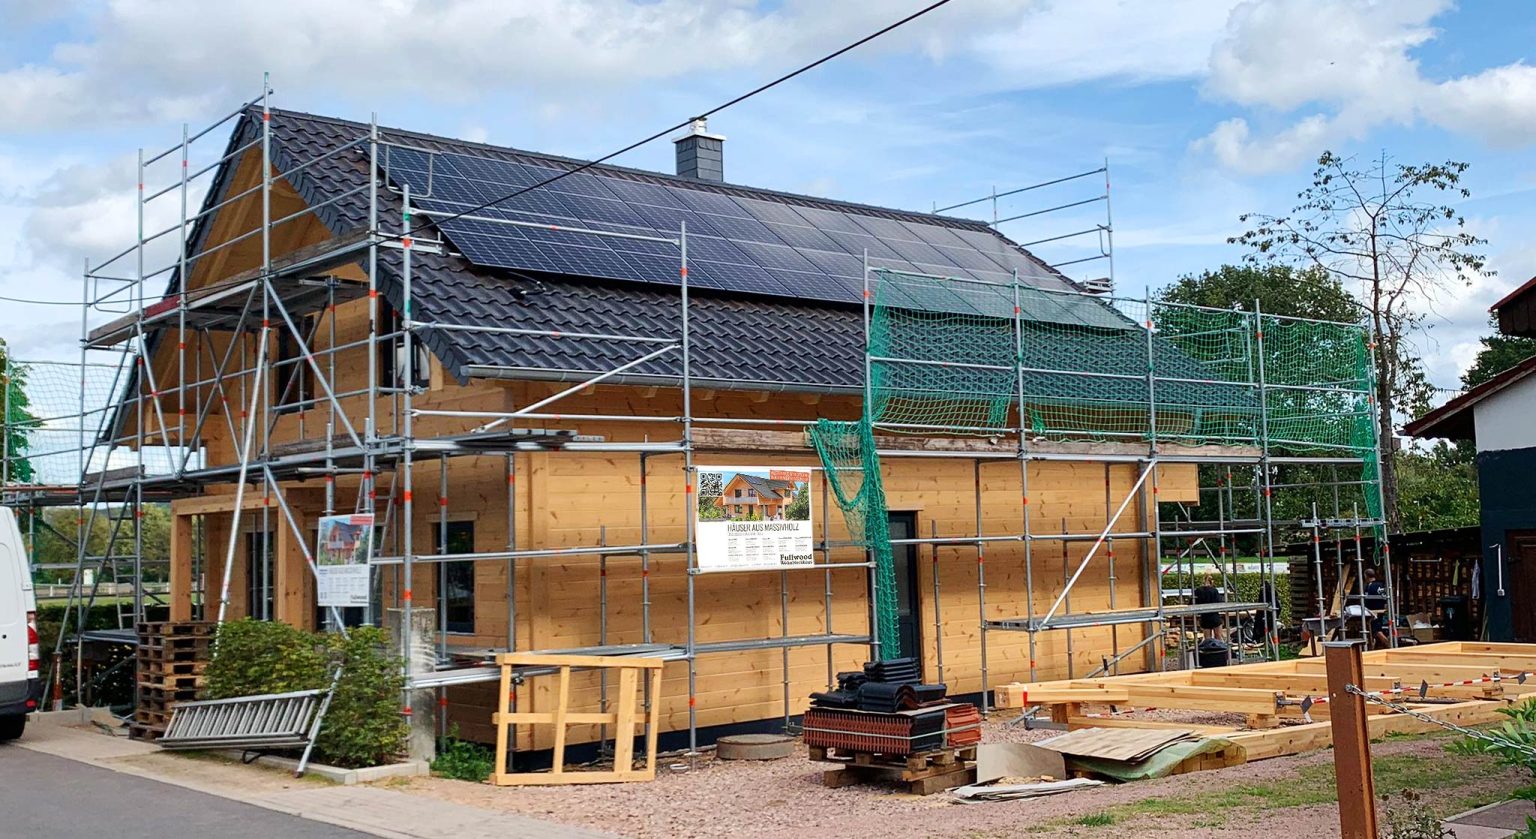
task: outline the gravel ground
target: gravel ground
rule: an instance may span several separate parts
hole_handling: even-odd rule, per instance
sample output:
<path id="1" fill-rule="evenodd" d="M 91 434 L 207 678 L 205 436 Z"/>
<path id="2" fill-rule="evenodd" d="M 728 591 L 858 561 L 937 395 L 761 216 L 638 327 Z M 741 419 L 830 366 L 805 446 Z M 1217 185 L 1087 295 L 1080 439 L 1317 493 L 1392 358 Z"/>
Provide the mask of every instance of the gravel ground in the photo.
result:
<path id="1" fill-rule="evenodd" d="M 496 810 L 519 813 L 635 837 L 793 837 L 801 839 L 810 831 L 840 836 L 878 826 L 899 830 L 902 836 L 999 837 L 1028 832 L 1046 836 L 1138 836 L 1175 831 L 1178 836 L 1204 837 L 1262 835 L 1320 837 L 1337 835 L 1337 810 L 1333 805 L 1282 807 L 1245 806 L 1217 813 L 1134 815 L 1105 828 L 1073 825 L 1072 820 L 1154 797 L 1189 797 L 1220 790 L 1226 785 L 1297 780 L 1301 767 L 1330 762 L 1327 751 L 1213 771 L 1124 785 L 1107 786 L 1043 799 L 962 805 L 943 794 L 917 798 L 893 787 L 863 786 L 829 789 L 819 783 L 824 766 L 795 757 L 765 763 L 701 760 L 691 772 L 662 771 L 653 783 L 556 787 L 500 788 L 435 778 L 419 778 L 393 788 Z M 1500 793 L 1518 785 L 1522 777 L 1512 770 L 1474 779 L 1450 789 L 1422 790 L 1426 803 L 1443 811 L 1473 795 Z M 1443 739 L 1392 740 L 1374 747 L 1375 756 L 1405 755 L 1430 761 L 1445 758 Z M 984 742 L 1027 741 L 1052 736 L 1052 731 L 1029 732 L 988 722 Z M 1206 715 L 1199 722 L 1221 724 L 1220 715 Z"/>

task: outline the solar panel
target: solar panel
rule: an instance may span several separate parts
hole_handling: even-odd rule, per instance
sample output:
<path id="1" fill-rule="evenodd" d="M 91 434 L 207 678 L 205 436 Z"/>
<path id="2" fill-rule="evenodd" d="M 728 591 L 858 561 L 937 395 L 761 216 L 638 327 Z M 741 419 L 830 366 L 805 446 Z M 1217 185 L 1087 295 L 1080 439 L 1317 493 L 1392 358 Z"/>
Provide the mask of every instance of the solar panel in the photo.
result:
<path id="1" fill-rule="evenodd" d="M 691 285 L 729 291 L 835 302 L 861 301 L 866 253 L 871 267 L 957 278 L 953 292 L 929 294 L 912 303 L 962 311 L 975 311 L 976 284 L 962 282 L 965 278 L 1007 283 L 1014 271 L 1041 288 L 1067 288 L 1060 278 L 991 231 L 895 217 L 851 207 L 845 210 L 761 197 L 734 196 L 703 187 L 646 182 L 641 176 L 593 171 L 576 172 L 510 199 L 500 200 L 506 193 L 540 184 L 560 174 L 558 164 L 527 156 L 494 158 L 390 147 L 385 158 L 389 176 L 397 185 L 410 185 L 414 205 L 436 215 L 442 234 L 471 262 L 492 267 L 678 286 L 681 255 L 676 244 L 552 229 L 550 225 L 671 239 L 686 225 Z M 1130 323 L 1094 300 L 1037 293 L 1028 299 L 1025 313 L 1043 320 L 1127 329 Z M 473 209 L 474 216 L 523 222 L 516 226 L 468 218 L 443 219 L 441 215 Z"/>

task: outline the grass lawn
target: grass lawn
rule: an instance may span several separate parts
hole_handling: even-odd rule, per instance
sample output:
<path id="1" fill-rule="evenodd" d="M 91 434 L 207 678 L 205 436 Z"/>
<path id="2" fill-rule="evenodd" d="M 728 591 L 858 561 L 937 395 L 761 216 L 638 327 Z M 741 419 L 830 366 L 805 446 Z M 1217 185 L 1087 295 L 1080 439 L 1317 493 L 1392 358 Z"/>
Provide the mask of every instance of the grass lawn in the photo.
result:
<path id="1" fill-rule="evenodd" d="M 1035 833 L 1068 828 L 1121 826 L 1131 823 L 1179 824 L 1191 828 L 1219 828 L 1235 817 L 1257 815 L 1283 809 L 1329 805 L 1337 802 L 1332 762 L 1299 766 L 1294 774 L 1283 779 L 1218 784 L 1208 791 L 1151 798 L 1114 805 L 1095 813 L 1035 825 Z M 1416 754 L 1379 755 L 1372 761 L 1378 797 L 1396 799 L 1405 789 L 1424 794 L 1437 816 L 1446 816 L 1504 799 L 1516 784 L 1493 783 L 1509 776 L 1509 770 L 1488 756 L 1463 754 L 1449 748 L 1456 738 L 1444 735 L 1428 735 L 1422 738 L 1443 741 L 1432 759 Z"/>

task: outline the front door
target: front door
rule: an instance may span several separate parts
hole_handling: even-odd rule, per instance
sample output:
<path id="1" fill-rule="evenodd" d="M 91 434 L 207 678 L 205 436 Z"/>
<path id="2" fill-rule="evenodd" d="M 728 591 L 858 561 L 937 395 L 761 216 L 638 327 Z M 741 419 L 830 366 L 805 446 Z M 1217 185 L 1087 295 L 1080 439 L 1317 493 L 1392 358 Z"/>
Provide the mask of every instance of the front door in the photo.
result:
<path id="1" fill-rule="evenodd" d="M 921 608 L 918 579 L 918 556 L 917 545 L 892 545 L 895 575 L 898 634 L 900 640 L 902 657 L 916 657 L 921 663 L 923 656 L 921 631 Z M 916 538 L 916 514 L 909 512 L 893 512 L 888 515 L 889 537 L 894 540 Z"/>
<path id="2" fill-rule="evenodd" d="M 1536 602 L 1536 531 L 1507 531 L 1505 543 L 1505 578 L 1511 609 L 1511 629 L 1516 642 L 1536 643 L 1536 609 L 1530 605 Z M 1487 587 L 1489 581 L 1483 580 L 1483 587 Z"/>

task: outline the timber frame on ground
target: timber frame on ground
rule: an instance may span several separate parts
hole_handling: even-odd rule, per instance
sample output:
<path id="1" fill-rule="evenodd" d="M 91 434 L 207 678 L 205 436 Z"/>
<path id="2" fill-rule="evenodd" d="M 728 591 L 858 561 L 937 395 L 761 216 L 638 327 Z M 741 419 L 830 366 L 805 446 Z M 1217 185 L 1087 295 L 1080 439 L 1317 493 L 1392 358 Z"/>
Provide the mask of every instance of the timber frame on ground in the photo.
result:
<path id="1" fill-rule="evenodd" d="M 1056 728 L 1188 728 L 1202 735 L 1229 739 L 1245 750 L 1247 762 L 1330 747 L 1329 695 L 1323 657 L 1238 665 L 1213 672 L 1168 672 L 1036 683 L 1017 683 L 998 687 L 996 699 L 1000 707 L 1045 709 Z M 1536 669 L 1536 644 L 1445 642 L 1431 645 L 1369 651 L 1363 654 L 1365 683 L 1360 689 L 1440 722 L 1466 727 L 1503 720 L 1499 710 L 1536 695 L 1536 682 L 1526 680 Z M 1436 723 L 1371 702 L 1368 706 L 1370 735 L 1374 738 L 1391 733 L 1422 733 L 1441 729 Z M 1164 718 L 1150 719 L 1137 714 L 1152 709 L 1242 715 L 1245 725 L 1188 724 Z"/>
<path id="2" fill-rule="evenodd" d="M 413 211 L 411 192 L 382 178 L 380 162 L 396 144 L 382 137 L 376 119 L 366 131 L 283 173 L 273 170 L 269 90 L 202 130 L 185 130 L 178 145 L 139 158 L 138 232 L 133 245 L 84 273 L 80 369 L 111 371 L 110 400 L 90 405 L 82 385 L 75 443 L 50 452 L 6 450 L 6 461 L 52 454 L 74 460 L 79 483 L 7 483 L 6 504 L 78 508 L 72 598 L 58 641 L 86 638 L 86 613 L 107 581 L 131 586 L 132 600 L 120 610 L 119 626 L 129 632 L 146 610 L 143 504 L 198 497 L 214 487 L 234 487 L 232 495 L 207 495 L 205 516 L 230 516 L 227 545 L 203 545 L 205 530 L 177 516 L 171 538 L 197 558 L 193 567 L 172 567 L 172 589 L 192 590 L 199 580 L 219 579 L 219 589 L 171 606 L 173 619 L 225 619 L 242 516 L 261 519 L 260 535 L 297 548 L 313 572 L 315 555 L 283 489 L 296 480 L 323 480 L 325 513 L 376 514 L 382 530 L 370 562 L 372 595 L 363 622 L 394 621 L 405 654 L 408 713 L 428 691 L 500 678 L 494 655 L 518 650 L 516 581 L 520 565 L 571 556 L 640 559 L 642 643 L 608 644 L 606 573 L 600 581 L 603 643 L 567 654 L 644 656 L 685 662 L 689 670 L 689 744 L 696 749 L 695 662 L 701 655 L 744 650 L 783 650 L 784 724 L 790 728 L 789 650 L 825 646 L 828 685 L 833 684 L 833 645 L 876 645 L 872 624 L 832 631 L 833 574 L 875 575 L 874 561 L 834 560 L 833 551 L 863 544 L 832 539 L 825 472 L 820 477 L 821 532 L 814 564 L 779 571 L 781 608 L 787 616 L 789 574 L 825 576 L 825 631 L 812 635 L 782 635 L 702 643 L 696 637 L 694 516 L 697 454 L 810 453 L 804 420 L 712 417 L 698 413 L 690 358 L 688 230 L 647 240 L 677 250 L 679 333 L 674 335 L 586 334 L 415 320 L 412 307 L 412 256 L 448 253 L 448 242 L 433 237 L 432 213 Z M 1259 655 L 1277 657 L 1275 600 L 1194 605 L 1184 582 L 1164 591 L 1164 576 L 1203 559 L 1229 578 L 1244 553 L 1258 558 L 1273 587 L 1277 528 L 1356 533 L 1381 525 L 1339 505 L 1340 488 L 1375 483 L 1376 440 L 1355 451 L 1293 455 L 1272 450 L 1266 434 L 1256 446 L 1199 444 L 1159 430 L 1156 391 L 1164 379 L 1149 361 L 1146 374 L 1105 376 L 1146 382 L 1145 430 L 1073 440 L 1042 437 L 1024 419 L 1023 365 L 1013 365 L 1019 392 L 1011 426 L 985 429 L 936 426 L 875 429 L 880 458 L 955 458 L 975 465 L 976 530 L 892 540 L 924 551 L 935 566 L 958 555 L 977 564 L 982 707 L 989 701 L 987 639 L 990 632 L 1028 632 L 1033 676 L 1037 633 L 1093 627 L 1141 626 L 1146 638 L 1122 649 L 1117 637 L 1094 677 L 1140 653 L 1139 668 L 1163 670 L 1168 627 L 1189 626 L 1203 614 L 1268 614 Z M 451 332 L 505 333 L 535 339 L 614 342 L 632 348 L 630 358 L 511 411 L 461 411 L 419 406 L 427 335 Z M 581 547 L 518 547 L 516 453 L 602 452 L 630 456 L 640 478 L 640 542 L 612 545 L 599 530 Z M 509 595 L 506 644 L 468 665 L 448 655 L 446 613 L 433 628 L 417 626 L 408 581 L 419 564 L 466 561 L 506 563 Z M 414 550 L 415 474 L 434 467 L 440 472 L 440 545 L 447 545 L 450 458 L 505 457 L 508 546 L 498 551 L 423 554 Z M 274 236 L 319 208 L 274 212 L 274 183 L 345 152 L 367 157 L 367 185 L 331 199 L 367 194 L 368 227 L 304 248 L 275 253 Z M 1081 533 L 1031 519 L 1028 465 L 1045 461 L 1133 465 L 1138 476 L 1126 497 L 1104 496 L 1104 527 Z M 558 413 L 556 403 L 652 361 L 675 363 L 681 411 L 668 416 Z M 687 557 L 687 635 L 659 639 L 651 632 L 650 560 L 661 553 Z M 997 542 L 1021 543 L 1030 594 L 1023 616 L 993 616 L 986 603 L 985 554 Z M 1201 490 L 1217 518 L 1164 520 L 1156 494 L 1160 466 L 1198 463 L 1224 478 Z M 651 541 L 645 476 L 655 468 L 675 468 L 686 486 L 683 540 Z M 983 534 L 981 484 L 985 469 L 1019 469 L 1024 493 L 1018 525 L 1005 535 Z M 1280 521 L 1272 513 L 1278 470 L 1291 464 L 1323 474 L 1306 491 L 1333 500 L 1332 516 Z M 1091 546 L 1068 578 L 1044 586 L 1057 596 L 1043 613 L 1034 608 L 1033 552 L 1070 542 Z M 187 206 L 195 183 L 249 156 L 260 162 L 259 184 L 193 211 Z M 195 146 L 252 108 L 262 115 L 260 135 L 194 168 Z M 197 267 L 239 243 L 259 247 L 259 265 L 188 290 L 180 287 Z M 1142 546 L 1140 602 L 1120 607 L 1113 603 L 1116 540 Z M 555 425 L 588 423 L 673 423 L 676 439 L 616 442 Z M 1070 590 L 1097 558 L 1108 574 L 1112 610 L 1072 613 Z M 260 202 L 249 228 L 210 248 L 202 237 L 218 211 L 238 201 Z M 404 303 L 393 323 L 380 308 L 377 265 L 387 251 L 399 262 Z M 318 431 L 300 444 L 272 442 L 278 407 L 296 404 Z M 335 342 L 338 303 L 369 300 L 367 340 Z M 237 445 L 236 462 L 209 464 L 200 440 L 207 423 L 221 423 Z M 338 356 L 367 348 L 365 386 L 337 390 Z M 1274 393 L 1328 390 L 1325 381 L 1302 386 L 1266 382 L 1261 368 L 1250 385 L 1262 414 Z M 420 437 L 414 423 L 430 416 L 476 424 L 471 433 Z M 146 208 L 180 202 L 178 222 L 147 232 Z M 180 161 L 178 176 L 157 190 L 144 184 L 147 167 Z M 189 336 L 230 335 L 222 353 L 188 353 Z M 174 352 L 175 381 L 156 381 L 155 352 Z M 106 549 L 93 553 L 87 537 L 103 518 L 109 525 Z M 381 349 L 391 346 L 403 367 L 396 380 L 380 366 Z M 175 255 L 164 265 L 145 264 L 168 241 Z M 278 334 L 295 346 L 287 357 L 273 358 Z M 365 397 L 366 416 L 345 410 L 342 401 Z M 567 228 L 571 236 L 622 236 L 604 230 Z M 386 217 L 384 191 L 394 193 L 399 217 Z M 1115 530 L 1128 510 L 1138 523 L 1132 531 Z M 92 329 L 92 312 L 122 315 Z M 868 357 L 865 366 L 923 361 Z M 1361 480 L 1340 480 L 1340 468 L 1361 468 Z M 1334 387 L 1349 399 L 1366 398 L 1364 390 Z M 944 681 L 944 651 L 938 638 L 938 679 Z M 866 257 L 865 284 L 880 280 Z M 550 227 L 502 218 L 487 223 Z M 268 602 L 256 616 L 274 618 Z M 164 297 L 151 284 L 171 284 Z M 545 673 L 528 667 L 519 679 Z"/>

